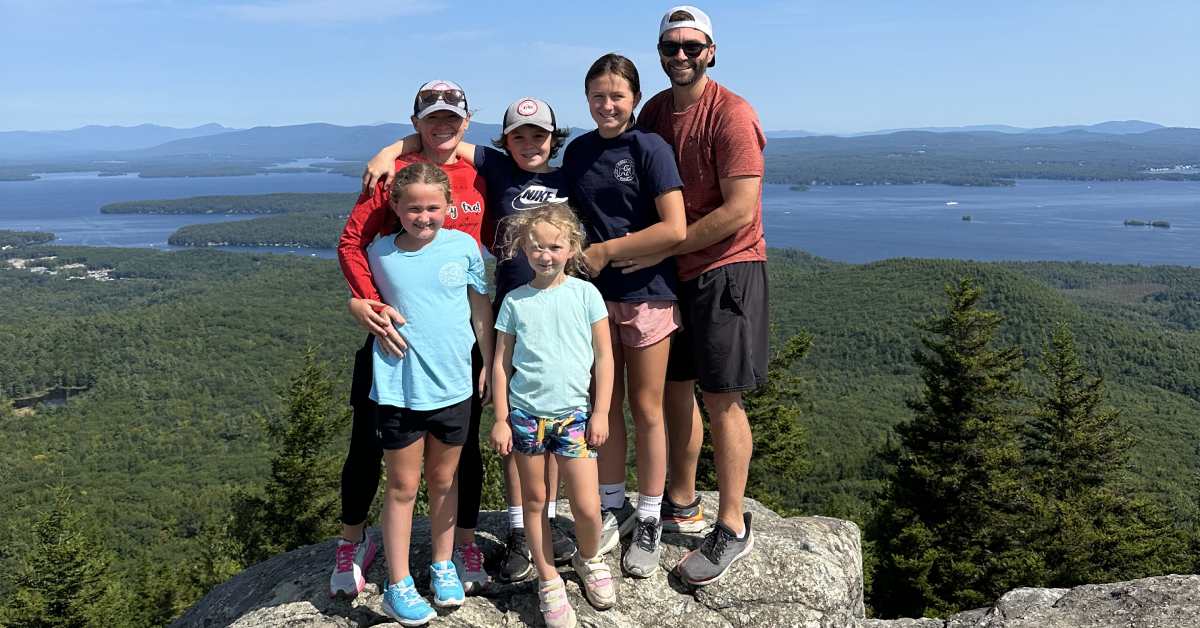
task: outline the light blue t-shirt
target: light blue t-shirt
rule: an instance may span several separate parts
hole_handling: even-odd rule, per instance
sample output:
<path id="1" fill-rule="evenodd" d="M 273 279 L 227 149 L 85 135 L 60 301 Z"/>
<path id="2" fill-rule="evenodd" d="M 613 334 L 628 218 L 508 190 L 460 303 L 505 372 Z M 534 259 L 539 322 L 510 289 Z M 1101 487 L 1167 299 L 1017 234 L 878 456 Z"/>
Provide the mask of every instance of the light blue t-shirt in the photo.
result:
<path id="1" fill-rule="evenodd" d="M 495 329 L 515 336 L 512 360 L 513 373 L 509 386 L 509 402 L 511 407 L 539 417 L 556 417 L 581 407 L 588 407 L 589 390 L 594 359 L 591 325 L 607 317 L 607 309 L 599 292 L 591 283 L 568 276 L 565 282 L 550 289 L 540 290 L 526 284 L 510 292 L 503 301 L 496 320 Z"/>
<path id="2" fill-rule="evenodd" d="M 486 295 L 485 267 L 477 244 L 471 236 L 455 230 L 440 229 L 433 240 L 418 251 L 410 252 L 399 249 L 391 235 L 379 238 L 367 248 L 367 256 L 373 278 L 384 300 L 404 316 L 406 324 L 397 329 L 409 347 L 401 359 L 385 353 L 376 340 L 373 358 L 373 382 L 370 398 L 380 404 L 416 410 L 434 410 L 463 401 L 473 393 L 471 351 L 475 338 L 470 319 L 469 288 Z"/>

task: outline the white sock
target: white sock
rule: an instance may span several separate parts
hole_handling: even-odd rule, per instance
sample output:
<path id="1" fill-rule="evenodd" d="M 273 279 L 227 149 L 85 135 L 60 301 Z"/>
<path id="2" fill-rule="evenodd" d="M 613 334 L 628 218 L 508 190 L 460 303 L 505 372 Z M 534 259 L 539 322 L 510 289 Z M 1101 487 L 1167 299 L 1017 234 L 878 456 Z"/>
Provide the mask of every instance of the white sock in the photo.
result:
<path id="1" fill-rule="evenodd" d="M 549 500 L 547 504 L 547 517 L 550 519 L 554 519 L 556 516 L 557 500 Z"/>
<path id="2" fill-rule="evenodd" d="M 613 484 L 600 484 L 600 489 L 601 507 L 609 510 L 619 509 L 622 505 L 624 501 L 625 491 L 625 487 L 624 483 L 615 483 Z"/>
<path id="3" fill-rule="evenodd" d="M 524 527 L 522 507 L 518 506 L 508 506 L 508 513 L 510 525 L 510 529 L 523 529 Z"/>
<path id="4" fill-rule="evenodd" d="M 637 517 L 640 521 L 653 518 L 661 523 L 661 506 L 663 497 L 661 494 L 657 496 L 638 495 Z"/>

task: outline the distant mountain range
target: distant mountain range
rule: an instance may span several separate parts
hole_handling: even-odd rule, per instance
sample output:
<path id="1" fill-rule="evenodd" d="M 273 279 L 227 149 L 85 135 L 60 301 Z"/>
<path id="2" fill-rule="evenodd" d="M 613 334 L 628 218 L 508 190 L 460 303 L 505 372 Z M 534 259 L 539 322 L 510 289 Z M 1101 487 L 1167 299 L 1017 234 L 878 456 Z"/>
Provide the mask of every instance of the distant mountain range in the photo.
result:
<path id="1" fill-rule="evenodd" d="M 994 132 L 1012 134 L 1056 134 L 1074 131 L 1084 131 L 1090 133 L 1114 135 L 1138 134 L 1166 127 L 1160 124 L 1136 120 L 1109 121 L 1091 125 L 1073 125 L 1027 128 L 1008 125 L 980 125 L 901 128 L 849 133 L 819 133 L 802 130 L 783 130 L 766 132 L 768 138 L 786 138 L 824 136 L 855 137 L 890 134 L 908 131 L 921 131 L 937 133 L 963 133 Z"/>
<path id="2" fill-rule="evenodd" d="M 112 156 L 133 158 L 188 154 L 221 155 L 249 158 L 320 156 L 359 160 L 397 138 L 412 132 L 411 125 L 395 123 L 353 126 L 342 126 L 322 123 L 237 129 L 211 123 L 191 128 L 176 128 L 150 124 L 131 126 L 88 126 L 64 131 L 0 131 L 0 159 L 19 160 L 38 160 L 86 157 L 97 157 L 96 153 L 122 152 L 127 154 Z M 1007 125 L 984 125 L 908 128 L 839 134 L 819 133 L 803 130 L 767 131 L 767 137 L 777 139 L 825 136 L 860 137 L 919 131 L 935 133 L 988 133 L 1050 135 L 1074 132 L 1108 135 L 1133 135 L 1164 128 L 1161 124 L 1136 120 L 1103 122 L 1098 124 L 1024 128 Z M 499 125 L 474 122 L 467 133 L 468 142 L 484 143 L 499 135 Z"/>
<path id="3" fill-rule="evenodd" d="M 33 157 L 78 155 L 100 151 L 116 151 L 148 148 L 179 139 L 208 136 L 231 132 L 239 130 L 212 123 L 190 128 L 176 128 L 144 123 L 136 126 L 107 126 L 91 125 L 71 130 L 55 131 L 12 131 L 0 132 L 0 157 L 29 158 Z"/>

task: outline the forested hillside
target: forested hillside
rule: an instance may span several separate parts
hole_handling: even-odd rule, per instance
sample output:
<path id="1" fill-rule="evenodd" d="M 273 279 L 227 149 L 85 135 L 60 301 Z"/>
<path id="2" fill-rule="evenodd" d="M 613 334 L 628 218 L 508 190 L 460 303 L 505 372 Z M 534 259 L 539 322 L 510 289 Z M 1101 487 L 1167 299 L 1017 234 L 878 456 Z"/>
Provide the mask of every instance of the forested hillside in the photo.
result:
<path id="1" fill-rule="evenodd" d="M 268 470 L 267 430 L 255 412 L 273 412 L 288 379 L 303 367 L 305 348 L 314 345 L 340 396 L 348 380 L 351 354 L 364 337 L 345 313 L 346 292 L 335 262 L 297 257 L 204 251 L 161 251 L 33 246 L 0 251 L 0 396 L 0 436 L 6 444 L 0 463 L 0 480 L 10 487 L 10 506 L 0 513 L 0 573 L 17 574 L 32 545 L 28 527 L 61 497 L 52 487 L 64 486 L 84 528 L 109 556 L 111 577 L 128 593 L 123 612 L 141 625 L 166 621 L 238 564 L 222 552 L 236 494 L 262 486 Z M 913 356 L 922 335 L 915 324 L 945 307 L 944 285 L 973 276 L 984 294 L 981 306 L 1004 315 L 998 337 L 1036 358 L 1060 321 L 1074 333 L 1083 365 L 1105 377 L 1109 400 L 1137 440 L 1132 460 L 1139 478 L 1170 506 L 1181 527 L 1194 517 L 1200 421 L 1200 269 L 1050 263 L 978 263 L 930 260 L 894 260 L 864 265 L 837 264 L 798 252 L 774 250 L 770 264 L 775 347 L 801 330 L 812 336 L 811 350 L 795 367 L 801 424 L 807 429 L 811 469 L 806 476 L 777 478 L 783 506 L 807 513 L 847 517 L 864 524 L 885 475 L 879 451 L 892 440 L 892 426 L 913 416 L 905 404 L 921 386 Z M 81 263 L 91 270 L 109 269 L 106 281 L 31 273 L 4 260 L 36 258 L 46 268 Z M 34 401 L 59 389 L 71 389 L 64 403 Z M 1043 384 L 1032 365 L 1021 376 L 1033 391 Z M 6 599 L 16 583 L 0 577 L 0 599 Z"/>

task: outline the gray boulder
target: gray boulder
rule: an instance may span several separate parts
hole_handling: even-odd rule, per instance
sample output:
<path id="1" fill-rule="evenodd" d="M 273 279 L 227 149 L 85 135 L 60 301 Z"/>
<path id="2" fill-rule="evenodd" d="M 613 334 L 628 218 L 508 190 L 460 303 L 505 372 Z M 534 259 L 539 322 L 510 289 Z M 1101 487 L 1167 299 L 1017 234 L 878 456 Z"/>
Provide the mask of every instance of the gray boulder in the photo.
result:
<path id="1" fill-rule="evenodd" d="M 583 626 L 677 626 L 691 628 L 703 626 L 802 626 L 837 628 L 855 625 L 864 616 L 860 535 L 855 523 L 822 517 L 783 518 L 750 499 L 746 508 L 754 513 L 755 550 L 717 584 L 694 590 L 668 572 L 686 552 L 700 545 L 700 535 L 665 534 L 661 571 L 646 580 L 620 577 L 617 607 L 598 613 L 581 596 L 580 583 L 568 566 L 562 570 L 571 599 Z M 382 551 L 369 571 L 367 589 L 353 602 L 328 597 L 328 579 L 335 547 L 332 540 L 277 556 L 252 567 L 211 591 L 173 625 L 180 627 L 236 626 L 346 627 L 394 624 L 380 612 L 381 590 L 387 577 Z M 534 580 L 508 585 L 494 585 L 485 595 L 469 597 L 465 606 L 434 619 L 432 626 L 542 626 Z M 428 592 L 429 528 L 426 518 L 415 520 L 410 564 L 419 589 Z M 481 546 L 489 558 L 489 568 L 498 560 L 508 521 L 502 513 L 483 513 L 480 523 Z M 705 510 L 711 517 L 716 511 L 716 494 L 704 494 Z M 615 574 L 620 573 L 617 551 L 608 557 Z"/>
<path id="2" fill-rule="evenodd" d="M 860 628 L 1176 628 L 1200 626 L 1200 575 L 1171 575 L 1117 583 L 1079 586 L 1071 589 L 1048 589 L 1026 588 L 1016 589 L 1006 594 L 991 608 L 968 611 L 943 619 L 862 620 Z"/>

